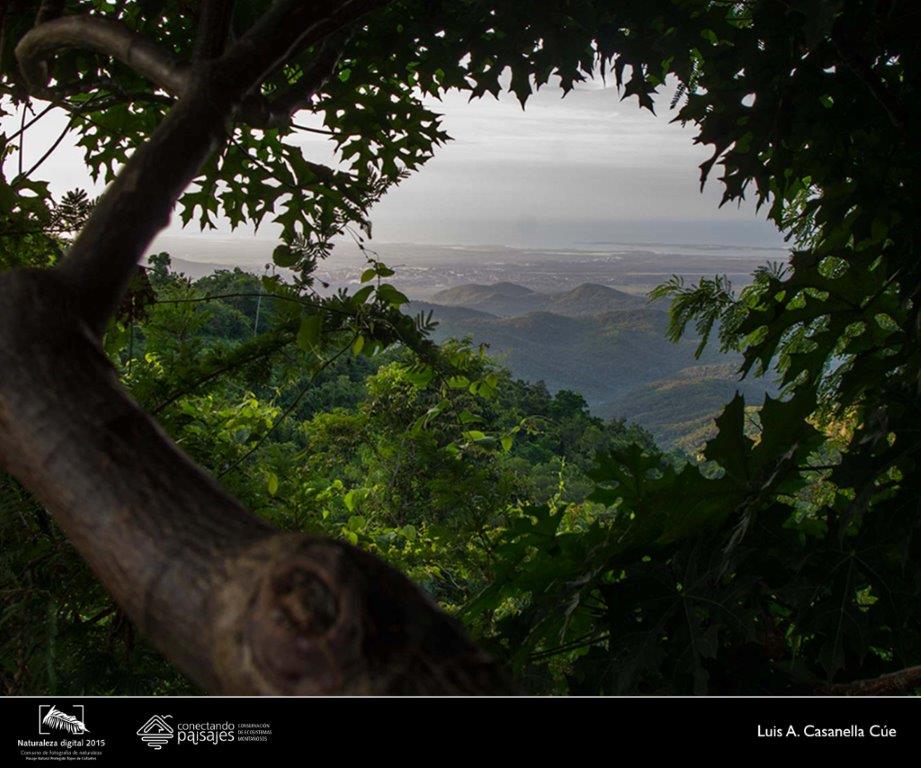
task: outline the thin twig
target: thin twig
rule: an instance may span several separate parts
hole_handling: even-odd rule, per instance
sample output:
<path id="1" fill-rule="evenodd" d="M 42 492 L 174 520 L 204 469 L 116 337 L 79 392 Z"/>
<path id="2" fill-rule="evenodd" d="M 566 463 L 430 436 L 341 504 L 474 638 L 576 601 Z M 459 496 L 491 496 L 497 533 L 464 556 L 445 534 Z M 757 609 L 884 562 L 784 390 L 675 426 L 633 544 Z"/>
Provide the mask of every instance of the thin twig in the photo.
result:
<path id="1" fill-rule="evenodd" d="M 342 356 L 353 344 L 359 334 L 355 334 L 349 343 L 342 348 L 333 356 L 324 361 L 321 365 L 312 372 L 307 382 L 297 395 L 294 400 L 271 426 L 257 441 L 251 448 L 217 475 L 219 479 L 241 464 L 257 451 L 275 431 L 280 424 L 291 414 L 300 403 L 306 393 L 311 387 L 314 381 L 319 374 Z"/>
<path id="2" fill-rule="evenodd" d="M 337 135 L 336 133 L 330 130 L 310 127 L 291 122 L 290 126 L 291 128 L 302 131 L 333 137 Z"/>
<path id="3" fill-rule="evenodd" d="M 49 112 L 57 106 L 55 103 L 49 103 L 46 107 L 28 121 L 21 125 L 19 130 L 7 137 L 7 141 L 14 141 Z"/>
<path id="4" fill-rule="evenodd" d="M 242 366 L 256 361 L 275 353 L 290 340 L 279 340 L 278 346 L 273 346 L 266 349 L 261 349 L 256 353 L 238 360 L 234 360 L 198 379 L 188 386 L 180 390 L 176 390 L 152 409 L 151 413 L 155 414 L 159 413 L 180 398 L 190 394 L 201 386 L 217 378 Z"/>
<path id="5" fill-rule="evenodd" d="M 272 293 L 266 293 L 262 294 L 254 292 L 233 292 L 235 293 L 217 294 L 212 294 L 200 297 L 195 297 L 175 299 L 158 299 L 153 302 L 155 304 L 170 304 L 197 303 L 234 298 L 253 298 L 262 297 L 288 301 L 306 306 L 313 306 L 313 302 L 306 301 L 299 297 L 286 296 Z"/>
<path id="6" fill-rule="evenodd" d="M 22 177 L 23 169 L 24 134 L 25 130 L 26 117 L 28 110 L 29 100 L 27 99 L 24 103 L 22 109 L 21 125 L 18 134 L 23 137 L 19 142 L 18 161 L 18 174 Z"/>
<path id="7" fill-rule="evenodd" d="M 21 168 L 19 174 L 14 181 L 14 183 L 19 180 L 29 178 L 54 152 L 66 136 L 73 128 L 73 121 L 71 118 L 61 133 L 45 153 L 30 167 L 28 171 L 23 174 Z"/>

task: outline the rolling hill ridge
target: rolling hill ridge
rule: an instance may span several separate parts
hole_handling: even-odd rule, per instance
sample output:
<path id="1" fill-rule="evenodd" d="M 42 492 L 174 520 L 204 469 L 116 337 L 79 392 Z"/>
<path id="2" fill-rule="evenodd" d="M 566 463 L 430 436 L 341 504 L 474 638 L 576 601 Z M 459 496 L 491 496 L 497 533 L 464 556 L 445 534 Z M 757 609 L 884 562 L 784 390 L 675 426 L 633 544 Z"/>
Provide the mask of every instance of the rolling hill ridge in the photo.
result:
<path id="1" fill-rule="evenodd" d="M 431 299 L 432 304 L 448 306 L 461 306 L 503 316 L 510 316 L 542 311 L 568 316 L 580 316 L 646 305 L 647 299 L 599 284 L 586 283 L 571 290 L 557 293 L 541 293 L 513 283 L 504 282 L 491 285 L 468 284 L 447 289 L 434 294 Z"/>
<path id="2" fill-rule="evenodd" d="M 625 418 L 649 429 L 664 445 L 693 450 L 708 434 L 713 418 L 738 390 L 752 406 L 760 404 L 766 391 L 775 391 L 767 380 L 739 380 L 737 374 L 741 358 L 709 346 L 698 360 L 693 356 L 699 340 L 691 335 L 674 344 L 666 338 L 668 315 L 665 305 L 597 284 L 585 284 L 561 293 L 541 293 L 509 282 L 490 285 L 464 285 L 438 292 L 429 302 L 414 301 L 407 305 L 407 312 L 430 311 L 439 324 L 434 334 L 436 340 L 469 337 L 475 343 L 488 345 L 491 354 L 521 379 L 545 382 L 551 391 L 567 389 L 581 393 L 595 413 L 607 417 Z"/>

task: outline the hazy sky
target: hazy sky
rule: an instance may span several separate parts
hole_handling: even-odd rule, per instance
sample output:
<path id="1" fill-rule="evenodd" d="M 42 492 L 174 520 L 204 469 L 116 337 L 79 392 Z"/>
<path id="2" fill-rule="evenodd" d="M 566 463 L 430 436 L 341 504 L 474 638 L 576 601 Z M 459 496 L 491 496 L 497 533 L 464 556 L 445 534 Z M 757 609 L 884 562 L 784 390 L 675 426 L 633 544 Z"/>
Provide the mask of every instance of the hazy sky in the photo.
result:
<path id="1" fill-rule="evenodd" d="M 575 246 L 602 241 L 774 245 L 781 243 L 777 233 L 752 206 L 718 208 L 720 185 L 715 179 L 700 194 L 697 167 L 709 154 L 708 148 L 692 145 L 693 128 L 670 123 L 668 92 L 658 100 L 658 117 L 639 109 L 633 100 L 621 102 L 615 88 L 597 81 L 582 85 L 563 99 L 560 89 L 543 88 L 523 110 L 512 96 L 468 102 L 464 95 L 452 94 L 430 106 L 445 116 L 444 125 L 454 139 L 420 171 L 388 194 L 372 212 L 375 240 L 385 242 Z M 78 186 L 93 188 L 83 166 L 80 152 L 65 140 L 38 175 L 51 181 L 55 193 Z M 62 115 L 48 116 L 29 132 L 26 149 L 26 167 L 44 152 L 65 124 Z M 312 158 L 323 161 L 330 155 L 323 137 L 302 133 L 300 140 Z M 273 228 L 260 228 L 260 238 L 273 236 Z M 19 120 L 7 119 L 2 126 L 9 132 Z M 178 220 L 173 220 L 171 234 L 180 232 Z"/>

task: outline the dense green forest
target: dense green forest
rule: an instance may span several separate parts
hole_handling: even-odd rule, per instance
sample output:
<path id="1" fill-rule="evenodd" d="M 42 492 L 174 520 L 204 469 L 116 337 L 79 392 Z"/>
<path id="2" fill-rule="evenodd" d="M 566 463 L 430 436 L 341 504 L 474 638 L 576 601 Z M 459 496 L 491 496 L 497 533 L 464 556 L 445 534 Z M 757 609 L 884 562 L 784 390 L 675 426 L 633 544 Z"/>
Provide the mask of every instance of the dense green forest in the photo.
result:
<path id="1" fill-rule="evenodd" d="M 207 691 L 245 693 L 911 693 L 921 682 L 919 315 L 919 60 L 915 3 L 899 0 L 543 0 L 536 2 L 386 0 L 119 3 L 70 1 L 5 4 L 0 49 L 2 110 L 21 122 L 0 140 L 0 434 L 2 541 L 0 680 L 6 693 Z M 700 181 L 723 184 L 725 203 L 753 196 L 794 247 L 789 264 L 764 267 L 740 293 L 718 275 L 688 286 L 676 278 L 653 293 L 670 307 L 664 333 L 740 354 L 743 374 L 776 374 L 781 390 L 757 403 L 733 396 L 700 451 L 663 451 L 643 429 L 592 417 L 579 395 L 519 382 L 464 340 L 434 343 L 431 316 L 406 312 L 398 276 L 369 250 L 360 289 L 328 295 L 317 290 L 315 271 L 339 235 L 367 241 L 373 204 L 449 139 L 423 99 L 456 88 L 475 98 L 509 89 L 523 103 L 552 77 L 564 89 L 599 74 L 647 109 L 666 80 L 678 84 L 673 113 L 714 150 Z M 289 279 L 222 272 L 191 283 L 173 272 L 164 253 L 137 267 L 175 207 L 182 222 L 280 225 L 274 263 Z M 57 197 L 15 153 L 40 112 L 32 98 L 67 112 L 90 172 L 111 183 L 97 202 L 77 193 Z M 309 161 L 288 137 L 303 129 L 296 113 L 311 112 L 337 153 L 336 168 Z"/>

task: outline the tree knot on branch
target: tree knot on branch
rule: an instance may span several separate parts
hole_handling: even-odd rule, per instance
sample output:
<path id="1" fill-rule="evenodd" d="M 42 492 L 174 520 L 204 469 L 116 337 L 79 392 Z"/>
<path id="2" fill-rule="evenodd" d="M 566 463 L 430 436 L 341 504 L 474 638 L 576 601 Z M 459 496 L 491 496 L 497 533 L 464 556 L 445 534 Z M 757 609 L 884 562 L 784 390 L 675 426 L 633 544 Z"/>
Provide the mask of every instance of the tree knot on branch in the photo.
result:
<path id="1" fill-rule="evenodd" d="M 507 681 L 491 659 L 468 640 L 457 622 L 440 612 L 428 597 L 403 575 L 367 554 L 340 542 L 301 535 L 281 534 L 258 541 L 234 559 L 214 603 L 216 679 L 222 681 L 223 691 L 296 695 L 339 694 L 425 694 L 498 693 L 507 691 Z"/>
<path id="2" fill-rule="evenodd" d="M 300 566 L 287 566 L 272 579 L 270 586 L 271 598 L 279 607 L 280 617 L 293 628 L 307 636 L 324 635 L 335 623 L 338 611 L 337 599 L 320 575 Z"/>
<path id="3" fill-rule="evenodd" d="M 255 666 L 283 689 L 305 685 L 326 691 L 336 691 L 360 663 L 362 631 L 361 623 L 362 607 L 358 594 L 342 576 L 340 564 L 332 547 L 310 547 L 312 557 L 286 560 L 269 569 L 258 591 L 246 631 L 246 639 L 252 652 Z"/>
<path id="4" fill-rule="evenodd" d="M 47 60 L 57 51 L 63 48 L 78 48 L 91 51 L 117 59 L 171 94 L 178 95 L 184 91 L 188 78 L 188 67 L 177 59 L 171 51 L 125 26 L 117 20 L 91 15 L 68 15 L 41 23 L 24 35 L 17 44 L 15 52 L 25 84 L 33 95 L 52 97 L 60 95 L 48 87 L 50 76 Z"/>

